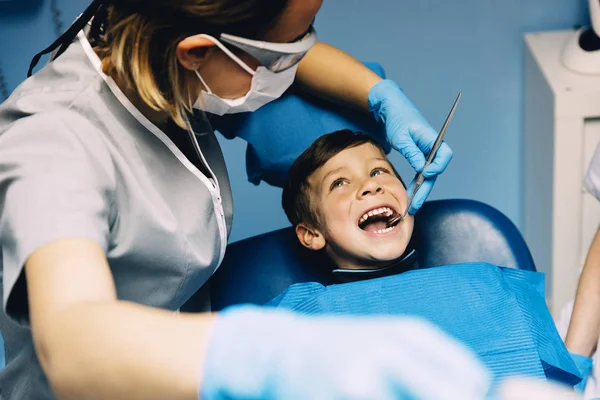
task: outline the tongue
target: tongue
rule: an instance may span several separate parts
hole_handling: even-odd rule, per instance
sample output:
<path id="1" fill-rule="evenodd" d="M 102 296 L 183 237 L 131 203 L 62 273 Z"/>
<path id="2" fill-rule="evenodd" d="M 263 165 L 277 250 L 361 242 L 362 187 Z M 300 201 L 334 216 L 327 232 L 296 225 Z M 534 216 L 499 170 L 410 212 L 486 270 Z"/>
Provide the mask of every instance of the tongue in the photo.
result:
<path id="1" fill-rule="evenodd" d="M 372 222 L 367 222 L 365 226 L 364 225 L 362 229 L 368 232 L 373 232 L 384 229 L 388 226 L 386 221 L 374 221 Z"/>

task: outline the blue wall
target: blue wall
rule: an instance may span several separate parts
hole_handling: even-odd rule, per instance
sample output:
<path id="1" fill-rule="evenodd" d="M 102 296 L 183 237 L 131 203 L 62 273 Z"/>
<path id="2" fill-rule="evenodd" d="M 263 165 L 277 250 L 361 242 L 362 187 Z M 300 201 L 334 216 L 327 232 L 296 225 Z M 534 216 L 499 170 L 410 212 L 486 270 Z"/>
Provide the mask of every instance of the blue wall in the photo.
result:
<path id="1" fill-rule="evenodd" d="M 463 98 L 447 134 L 447 141 L 455 152 L 454 160 L 435 186 L 431 199 L 457 197 L 478 199 L 499 208 L 520 227 L 521 221 L 522 117 L 524 32 L 570 28 L 577 24 L 588 24 L 585 0 L 455 0 L 451 1 L 433 0 L 404 1 L 392 0 L 326 0 L 316 24 L 320 38 L 347 51 L 362 61 L 377 61 L 383 65 L 389 77 L 399 82 L 435 128 L 439 129 L 458 91 L 463 91 Z M 0 4 L 0 65 L 4 70 L 10 90 L 24 77 L 32 54 L 47 45 L 54 36 L 49 0 L 15 0 L 20 4 L 29 3 L 27 12 L 10 13 Z M 247 183 L 244 164 L 245 143 L 240 140 L 229 141 L 222 139 L 222 143 L 231 174 L 236 212 L 231 241 L 288 225 L 280 204 L 280 190 L 263 184 L 257 187 Z M 88 0 L 57 0 L 65 25 L 86 7 Z M 409 177 L 413 174 L 399 155 L 394 153 L 393 158 L 403 175 Z"/>

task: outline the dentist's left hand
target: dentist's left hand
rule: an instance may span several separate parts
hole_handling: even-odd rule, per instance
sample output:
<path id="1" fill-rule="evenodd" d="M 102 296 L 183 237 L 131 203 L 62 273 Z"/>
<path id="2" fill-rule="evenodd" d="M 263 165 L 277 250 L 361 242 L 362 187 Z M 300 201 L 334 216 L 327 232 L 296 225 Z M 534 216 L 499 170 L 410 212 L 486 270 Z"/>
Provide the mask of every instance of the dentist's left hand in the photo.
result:
<path id="1" fill-rule="evenodd" d="M 386 134 L 389 143 L 406 158 L 412 167 L 418 172 L 423 171 L 425 181 L 415 196 L 409 209 L 409 213 L 413 214 L 420 208 L 431 192 L 437 176 L 443 172 L 451 161 L 453 153 L 449 146 L 445 142 L 440 146 L 431 164 L 423 170 L 426 159 L 436 139 L 438 134 L 425 119 L 396 83 L 388 78 L 377 83 L 370 91 L 368 97 L 369 108 L 377 121 L 385 124 Z M 410 195 L 413 184 L 408 189 Z"/>
<path id="2" fill-rule="evenodd" d="M 425 321 L 411 317 L 377 316 L 307 316 L 281 310 L 249 306 L 236 306 L 219 313 L 212 331 L 204 364 L 203 385 L 199 397 L 203 400 L 270 399 L 367 399 L 390 400 L 416 399 L 425 400 L 482 400 L 490 389 L 491 379 L 489 372 L 481 362 L 468 348 Z"/>

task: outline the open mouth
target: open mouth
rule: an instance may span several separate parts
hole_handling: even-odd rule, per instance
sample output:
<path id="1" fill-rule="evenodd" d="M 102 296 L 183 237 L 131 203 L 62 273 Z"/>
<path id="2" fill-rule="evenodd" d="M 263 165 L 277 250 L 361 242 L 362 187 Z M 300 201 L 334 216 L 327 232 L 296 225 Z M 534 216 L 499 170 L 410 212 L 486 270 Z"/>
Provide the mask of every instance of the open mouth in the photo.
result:
<path id="1" fill-rule="evenodd" d="M 394 229 L 397 225 L 390 227 L 387 226 L 388 221 L 397 214 L 396 210 L 388 206 L 384 206 L 370 210 L 363 214 L 358 223 L 359 228 L 370 233 L 381 234 L 389 232 Z"/>

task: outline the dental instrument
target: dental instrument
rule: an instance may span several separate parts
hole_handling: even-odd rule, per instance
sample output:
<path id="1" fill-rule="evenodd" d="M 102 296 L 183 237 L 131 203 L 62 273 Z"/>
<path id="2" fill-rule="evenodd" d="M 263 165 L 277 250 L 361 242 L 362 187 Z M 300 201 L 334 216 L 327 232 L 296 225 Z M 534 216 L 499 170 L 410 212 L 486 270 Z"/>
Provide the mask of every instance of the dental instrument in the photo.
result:
<path id="1" fill-rule="evenodd" d="M 412 193 L 410 195 L 405 212 L 390 219 L 387 224 L 388 227 L 394 226 L 406 217 L 412 201 L 419 188 L 420 188 L 424 181 L 423 171 L 426 167 L 430 165 L 433 160 L 438 149 L 442 143 L 448 126 L 452 118 L 458 103 L 463 93 L 459 92 L 457 97 L 436 139 L 423 168 L 417 175 Z"/>

